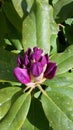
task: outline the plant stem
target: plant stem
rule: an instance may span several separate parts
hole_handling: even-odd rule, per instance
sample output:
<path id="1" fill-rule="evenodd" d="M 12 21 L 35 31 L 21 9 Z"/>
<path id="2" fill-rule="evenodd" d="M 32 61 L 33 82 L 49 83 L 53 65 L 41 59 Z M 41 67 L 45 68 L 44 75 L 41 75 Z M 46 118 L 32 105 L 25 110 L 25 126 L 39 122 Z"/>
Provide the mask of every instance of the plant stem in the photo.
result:
<path id="1" fill-rule="evenodd" d="M 43 94 L 48 97 L 47 93 L 44 91 L 40 85 L 38 85 L 38 87 Z"/>

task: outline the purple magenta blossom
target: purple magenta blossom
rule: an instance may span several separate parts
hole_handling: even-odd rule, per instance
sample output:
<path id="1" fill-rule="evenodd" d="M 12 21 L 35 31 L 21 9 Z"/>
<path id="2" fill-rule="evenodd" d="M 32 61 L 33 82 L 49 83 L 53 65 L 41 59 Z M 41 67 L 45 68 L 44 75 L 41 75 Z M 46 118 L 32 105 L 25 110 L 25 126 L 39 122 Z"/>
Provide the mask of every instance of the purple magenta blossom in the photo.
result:
<path id="1" fill-rule="evenodd" d="M 26 86 L 33 84 L 34 84 L 35 87 L 37 83 L 38 84 L 41 83 L 45 80 L 43 79 L 51 79 L 55 76 L 57 68 L 57 67 L 56 63 L 50 61 L 50 59 L 48 55 L 48 54 L 43 55 L 43 50 L 36 47 L 34 47 L 32 51 L 29 47 L 28 49 L 24 54 L 23 60 L 20 56 L 20 54 L 17 59 L 18 67 L 17 66 L 14 70 L 14 74 L 18 81 L 22 83 L 23 84 L 28 85 Z"/>

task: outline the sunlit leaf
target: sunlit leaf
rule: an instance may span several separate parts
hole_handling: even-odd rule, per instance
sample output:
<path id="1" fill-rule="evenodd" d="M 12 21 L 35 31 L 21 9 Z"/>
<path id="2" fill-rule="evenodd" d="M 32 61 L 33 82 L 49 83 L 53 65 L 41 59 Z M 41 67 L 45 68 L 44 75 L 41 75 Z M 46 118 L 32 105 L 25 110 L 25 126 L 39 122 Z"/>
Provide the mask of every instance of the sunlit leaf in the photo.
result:
<path id="1" fill-rule="evenodd" d="M 66 72 L 73 68 L 73 45 L 70 46 L 62 53 L 57 54 L 52 56 L 51 59 L 53 61 L 57 63 L 58 67 L 57 74 L 61 74 Z"/>
<path id="2" fill-rule="evenodd" d="M 67 87 L 53 87 L 55 86 L 48 88 L 47 90 L 47 94 L 43 94 L 41 100 L 44 111 L 48 120 L 53 128 L 53 130 L 72 130 L 73 128 L 73 88 L 69 87 L 65 88 Z"/>
<path id="3" fill-rule="evenodd" d="M 3 130 L 15 130 L 13 129 L 18 130 L 20 127 L 21 129 L 21 127 L 25 120 L 28 113 L 29 108 L 31 99 L 30 94 L 23 94 L 20 96 L 19 97 L 14 103 L 7 115 L 5 117 L 0 124 L 0 129 Z"/>
<path id="4" fill-rule="evenodd" d="M 31 9 L 34 2 L 34 0 L 29 1 L 31 0 L 26 0 L 27 4 L 27 10 L 29 13 Z"/>
<path id="5" fill-rule="evenodd" d="M 21 90 L 20 88 L 16 87 L 8 87 L 0 89 L 0 120 L 3 118 L 8 111 L 11 105 L 11 100 L 14 94 Z"/>
<path id="6" fill-rule="evenodd" d="M 55 79 L 50 80 L 46 80 L 44 84 L 48 86 L 53 86 L 51 87 L 55 86 L 62 87 L 63 86 L 67 86 L 73 84 L 73 72 L 71 73 L 67 72 L 63 74 L 61 74 L 59 75 L 54 78 Z"/>
<path id="7" fill-rule="evenodd" d="M 29 130 L 29 129 L 33 130 L 37 130 L 39 129 L 35 128 L 35 126 L 31 124 L 27 118 L 26 119 L 21 129 L 19 130 Z"/>
<path id="8" fill-rule="evenodd" d="M 24 49 L 25 51 L 28 47 L 32 47 L 37 46 L 41 48 L 46 52 L 49 53 L 50 51 L 50 44 L 53 43 L 51 39 L 51 35 L 54 34 L 52 35 L 56 35 L 58 31 L 58 27 L 54 21 L 53 18 L 53 9 L 51 5 L 47 4 L 46 0 L 45 2 L 44 2 L 37 0 L 33 8 L 26 18 L 24 19 L 22 29 L 22 41 Z M 34 9 L 35 7 L 35 11 Z M 53 44 L 52 46 L 54 46 Z"/>

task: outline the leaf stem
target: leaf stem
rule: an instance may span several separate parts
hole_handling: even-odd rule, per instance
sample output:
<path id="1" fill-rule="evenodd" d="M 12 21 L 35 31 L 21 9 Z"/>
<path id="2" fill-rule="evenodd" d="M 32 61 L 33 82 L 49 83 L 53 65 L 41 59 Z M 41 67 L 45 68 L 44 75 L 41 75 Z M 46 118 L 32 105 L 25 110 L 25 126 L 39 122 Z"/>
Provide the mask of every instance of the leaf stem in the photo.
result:
<path id="1" fill-rule="evenodd" d="M 43 94 L 48 97 L 47 93 L 42 89 L 41 85 L 38 85 L 38 87 Z"/>
<path id="2" fill-rule="evenodd" d="M 34 88 L 32 86 L 31 88 L 28 92 L 29 95 Z"/>
<path id="3" fill-rule="evenodd" d="M 28 90 L 30 87 L 29 86 L 25 88 L 24 91 L 24 92 Z"/>

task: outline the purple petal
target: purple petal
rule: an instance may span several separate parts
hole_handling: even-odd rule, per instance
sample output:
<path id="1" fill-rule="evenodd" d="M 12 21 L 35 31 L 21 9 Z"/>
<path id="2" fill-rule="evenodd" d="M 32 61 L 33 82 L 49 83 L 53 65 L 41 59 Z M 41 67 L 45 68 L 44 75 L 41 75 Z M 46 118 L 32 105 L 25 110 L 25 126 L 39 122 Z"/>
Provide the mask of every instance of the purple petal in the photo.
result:
<path id="1" fill-rule="evenodd" d="M 29 49 L 26 51 L 26 53 L 28 56 L 31 54 L 31 48 L 27 48 Z"/>
<path id="2" fill-rule="evenodd" d="M 37 47 L 34 47 L 33 50 L 35 52 L 39 50 L 42 52 L 43 52 L 43 50 Z"/>
<path id="3" fill-rule="evenodd" d="M 43 52 L 43 50 L 36 47 L 33 48 L 33 53 L 31 55 L 31 59 L 37 61 L 39 61 L 40 57 L 41 59 L 41 55 Z"/>
<path id="4" fill-rule="evenodd" d="M 22 59 L 19 54 L 17 58 L 18 67 L 21 67 L 22 69 L 23 63 Z"/>
<path id="5" fill-rule="evenodd" d="M 25 66 L 29 67 L 31 63 L 30 60 L 31 60 L 30 57 L 31 53 L 31 49 L 29 47 L 28 50 L 24 53 L 24 57 L 23 61 L 25 65 Z"/>
<path id="6" fill-rule="evenodd" d="M 31 67 L 31 71 L 32 75 L 36 77 L 40 75 L 43 71 L 43 68 L 40 62 L 37 62 L 33 63 Z"/>
<path id="7" fill-rule="evenodd" d="M 15 76 L 18 80 L 20 82 L 24 84 L 26 84 L 30 82 L 31 80 L 27 69 L 22 69 L 18 67 L 17 66 L 14 70 L 14 74 Z"/>
<path id="8" fill-rule="evenodd" d="M 50 62 L 47 64 L 46 72 L 45 70 L 44 77 L 46 77 L 48 79 L 52 79 L 54 77 L 56 73 L 57 67 L 56 63 Z"/>
<path id="9" fill-rule="evenodd" d="M 49 58 L 48 54 L 45 54 L 45 56 L 48 64 L 50 62 L 50 58 Z"/>
<path id="10" fill-rule="evenodd" d="M 24 65 L 28 67 L 29 67 L 31 63 L 29 58 L 27 54 L 24 55 L 24 58 L 23 62 L 24 60 Z"/>
<path id="11" fill-rule="evenodd" d="M 44 55 L 44 57 L 43 55 L 39 61 L 41 63 L 42 67 L 46 66 L 44 65 L 48 63 L 47 62 L 46 55 Z"/>

